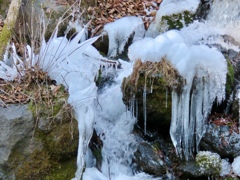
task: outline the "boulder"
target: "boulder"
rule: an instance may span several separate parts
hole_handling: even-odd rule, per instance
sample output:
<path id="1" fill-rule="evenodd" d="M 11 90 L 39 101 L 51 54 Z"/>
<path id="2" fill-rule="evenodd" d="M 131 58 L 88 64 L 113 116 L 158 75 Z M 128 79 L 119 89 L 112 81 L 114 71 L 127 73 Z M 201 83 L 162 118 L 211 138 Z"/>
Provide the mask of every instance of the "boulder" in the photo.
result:
<path id="1" fill-rule="evenodd" d="M 163 160 L 163 155 L 160 149 L 156 148 L 153 147 L 153 146 L 146 142 L 143 142 L 138 144 L 137 150 L 134 154 L 134 161 L 137 165 L 137 169 L 152 175 L 162 176 L 162 175 L 166 174 L 167 167 L 164 161 Z"/>
<path id="2" fill-rule="evenodd" d="M 230 126 L 224 125 L 220 126 L 213 124 L 209 124 L 208 127 L 207 131 L 203 137 L 200 144 L 201 149 L 218 153 L 221 157 L 225 157 L 231 159 L 240 155 L 240 134 L 234 131 Z"/>
<path id="3" fill-rule="evenodd" d="M 33 116 L 31 112 L 26 109 L 29 108 L 25 105 L 10 105 L 6 108 L 0 107 L 0 179 L 5 177 L 7 172 L 4 171 L 8 170 L 6 168 L 10 157 L 15 147 L 20 146 L 21 146 L 21 143 L 27 139 L 31 139 L 31 138 L 33 134 L 34 125 L 34 121 Z"/>
<path id="4" fill-rule="evenodd" d="M 73 178 L 76 170 L 76 161 L 78 142 L 78 130 L 77 121 L 75 121 L 71 115 L 71 108 L 64 109 L 63 104 L 60 103 L 61 99 L 60 97 L 58 106 L 53 106 L 54 113 L 51 117 L 44 104 L 35 104 L 35 109 L 32 104 L 21 105 L 17 104 L 9 105 L 6 108 L 0 107 L 0 179 L 6 180 L 19 179 L 37 179 L 41 178 L 52 179 L 57 179 L 61 180 Z M 46 129 L 38 125 L 37 116 L 38 115 L 42 116 L 40 122 L 44 120 Z M 41 112 L 32 112 L 32 110 L 36 111 L 38 110 Z"/>

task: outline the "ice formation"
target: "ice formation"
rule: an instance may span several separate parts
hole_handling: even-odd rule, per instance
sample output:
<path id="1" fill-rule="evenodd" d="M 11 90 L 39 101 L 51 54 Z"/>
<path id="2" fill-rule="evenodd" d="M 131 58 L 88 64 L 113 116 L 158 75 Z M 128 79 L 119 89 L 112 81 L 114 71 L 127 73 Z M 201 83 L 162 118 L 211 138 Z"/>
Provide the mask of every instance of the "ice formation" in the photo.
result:
<path id="1" fill-rule="evenodd" d="M 48 43 L 43 42 L 40 52 L 39 57 L 36 62 L 40 68 L 47 72 L 50 77 L 55 80 L 59 84 L 63 84 L 68 90 L 69 94 L 68 103 L 71 104 L 75 112 L 75 116 L 78 122 L 79 135 L 79 139 L 77 161 L 77 170 L 75 179 L 77 180 L 81 179 L 83 170 L 85 166 L 86 160 L 86 155 L 88 147 L 89 142 L 92 136 L 93 130 L 93 125 L 95 121 L 95 113 L 97 93 L 97 87 L 94 80 L 98 73 L 101 63 L 98 59 L 102 57 L 97 50 L 91 45 L 98 37 L 96 37 L 80 43 L 79 42 L 84 32 L 84 29 L 79 33 L 70 41 L 65 37 L 57 37 L 57 30 L 51 38 Z"/>
<path id="2" fill-rule="evenodd" d="M 214 48 L 210 48 L 204 45 L 191 45 L 185 41 L 180 31 L 172 30 L 154 38 L 145 38 L 136 42 L 129 47 L 129 58 L 133 61 L 140 59 L 143 61 L 154 61 L 152 62 L 160 61 L 164 57 L 170 62 L 185 80 L 186 82 L 183 86 L 181 91 L 179 91 L 173 87 L 172 92 L 172 113 L 170 133 L 173 143 L 179 155 L 187 159 L 192 156 L 194 149 L 198 150 L 198 145 L 202 137 L 206 130 L 206 121 L 212 106 L 212 104 L 216 98 L 219 103 L 225 98 L 225 87 L 227 68 L 226 62 L 224 56 Z M 147 47 L 143 51 L 139 52 L 139 47 L 143 47 Z M 218 68 L 215 68 L 216 64 L 218 64 Z"/>
<path id="3" fill-rule="evenodd" d="M 222 159 L 222 166 L 220 175 L 223 176 L 230 174 L 231 170 L 231 166 L 228 160 L 226 159 Z"/>
<path id="4" fill-rule="evenodd" d="M 239 169 L 240 165 L 240 156 L 239 156 L 235 158 L 232 164 L 232 171 L 239 176 L 240 176 L 240 167 Z"/>
<path id="5" fill-rule="evenodd" d="M 160 24 L 161 21 L 163 16 L 169 16 L 174 14 L 183 13 L 184 11 L 188 11 L 192 13 L 195 13 L 199 5 L 200 1 L 198 0 L 180 0 L 182 1 L 176 0 L 164 0 L 160 5 L 160 7 L 155 18 L 154 22 L 151 23 L 148 30 L 147 29 L 146 36 L 149 37 L 156 37 L 161 32 L 162 32 L 166 31 L 168 27 L 164 27 L 163 24 Z"/>
<path id="6" fill-rule="evenodd" d="M 104 32 L 105 30 L 108 34 L 109 40 L 109 45 L 108 56 L 111 57 L 115 57 L 123 52 L 126 45 L 131 37 L 133 42 L 137 40 L 142 39 L 145 33 L 144 23 L 143 22 L 141 18 L 133 16 L 129 16 L 131 17 L 126 17 L 119 19 L 112 23 L 106 24 L 104 27 Z"/>
<path id="7" fill-rule="evenodd" d="M 38 56 L 29 57 L 28 62 L 31 58 L 31 64 L 27 67 L 30 68 L 35 65 L 39 68 L 48 73 L 48 74 L 52 79 L 56 80 L 57 84 L 63 84 L 69 93 L 68 103 L 71 104 L 75 112 L 75 116 L 78 122 L 79 136 L 79 140 L 77 160 L 77 165 L 76 180 L 81 178 L 86 159 L 85 158 L 89 142 L 93 132 L 93 126 L 95 119 L 95 103 L 97 96 L 97 88 L 94 81 L 102 62 L 98 59 L 102 57 L 96 49 L 91 45 L 98 37 L 93 38 L 80 43 L 79 42 L 84 32 L 84 29 L 80 32 L 70 41 L 65 37 L 57 37 L 57 28 L 55 32 L 47 43 L 43 40 L 40 52 Z M 19 71 L 15 65 L 17 64 L 16 60 L 17 54 L 15 53 L 13 57 L 13 64 L 7 65 L 5 61 L 0 63 L 3 67 L 1 72 L 4 72 L 6 77 L 0 75 L 0 78 L 7 80 L 11 80 L 17 77 Z M 7 76 L 9 71 L 11 76 Z M 27 49 L 31 52 L 30 48 Z"/>

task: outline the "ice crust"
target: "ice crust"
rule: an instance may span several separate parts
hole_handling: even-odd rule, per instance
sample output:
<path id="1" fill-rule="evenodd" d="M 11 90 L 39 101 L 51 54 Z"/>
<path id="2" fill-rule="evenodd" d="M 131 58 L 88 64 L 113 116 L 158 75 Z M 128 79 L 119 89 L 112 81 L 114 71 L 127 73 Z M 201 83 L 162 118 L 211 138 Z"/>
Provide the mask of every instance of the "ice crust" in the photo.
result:
<path id="1" fill-rule="evenodd" d="M 132 40 L 133 42 L 137 40 L 142 39 L 145 33 L 144 23 L 140 17 L 131 16 L 129 17 L 124 17 L 113 22 L 105 25 L 104 28 L 104 32 L 105 30 L 108 34 L 109 40 L 109 45 L 108 56 L 111 57 L 115 57 L 123 52 L 126 44 L 128 43 L 130 37 L 132 36 Z"/>
<path id="2" fill-rule="evenodd" d="M 184 13 L 182 12 L 187 11 L 188 11 L 192 13 L 195 13 L 199 5 L 200 1 L 198 0 L 164 0 L 160 5 L 159 9 L 157 13 L 154 21 L 150 24 L 149 28 L 146 33 L 146 36 L 149 37 L 156 37 L 161 32 L 158 30 L 162 29 L 164 32 L 167 28 L 168 27 L 163 27 L 163 24 L 160 25 L 161 21 L 163 16 L 170 16 L 174 14 Z"/>

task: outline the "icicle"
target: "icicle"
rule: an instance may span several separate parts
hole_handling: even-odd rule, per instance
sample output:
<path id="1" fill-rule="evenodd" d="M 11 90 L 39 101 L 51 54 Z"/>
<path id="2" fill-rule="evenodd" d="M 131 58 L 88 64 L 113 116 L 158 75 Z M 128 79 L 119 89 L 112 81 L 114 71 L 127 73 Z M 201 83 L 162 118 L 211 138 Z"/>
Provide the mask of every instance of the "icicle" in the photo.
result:
<path id="1" fill-rule="evenodd" d="M 136 104 L 136 118 L 138 121 L 138 102 L 137 98 L 135 102 Z"/>
<path id="2" fill-rule="evenodd" d="M 146 89 L 147 79 L 147 75 L 145 75 L 144 89 L 143 92 L 143 106 L 144 120 L 144 133 L 146 136 L 147 128 L 147 115 L 146 100 Z"/>
<path id="3" fill-rule="evenodd" d="M 151 79 L 151 84 L 150 93 L 154 92 L 153 91 L 153 89 L 154 79 Z"/>

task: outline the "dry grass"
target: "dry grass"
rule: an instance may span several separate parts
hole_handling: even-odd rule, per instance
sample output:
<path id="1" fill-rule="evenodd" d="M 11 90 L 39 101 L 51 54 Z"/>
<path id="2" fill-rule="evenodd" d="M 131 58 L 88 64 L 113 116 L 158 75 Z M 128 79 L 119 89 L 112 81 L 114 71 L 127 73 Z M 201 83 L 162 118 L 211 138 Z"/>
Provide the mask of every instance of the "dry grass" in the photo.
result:
<path id="1" fill-rule="evenodd" d="M 150 78 L 163 78 L 166 86 L 170 88 L 175 88 L 179 89 L 183 85 L 184 81 L 178 72 L 166 58 L 162 58 L 162 60 L 158 62 L 152 62 L 148 61 L 143 63 L 141 60 L 137 60 L 135 63 L 132 75 L 131 75 L 125 79 L 122 85 L 122 87 L 123 93 L 129 84 L 134 88 L 131 89 L 135 92 L 139 91 L 138 90 L 138 83 L 140 75 L 140 74 L 144 74 L 145 78 L 145 79 Z"/>

